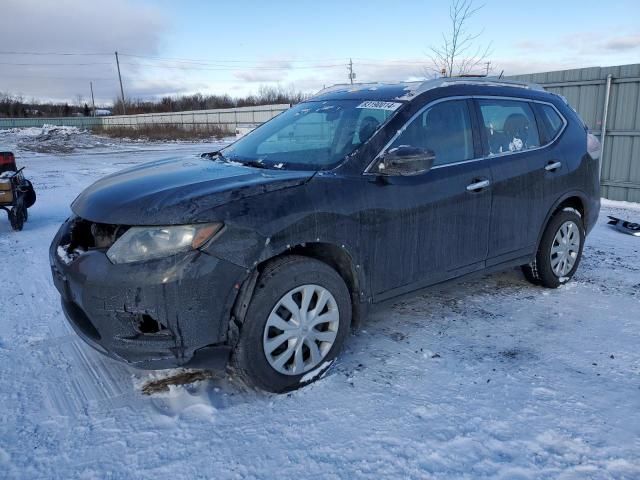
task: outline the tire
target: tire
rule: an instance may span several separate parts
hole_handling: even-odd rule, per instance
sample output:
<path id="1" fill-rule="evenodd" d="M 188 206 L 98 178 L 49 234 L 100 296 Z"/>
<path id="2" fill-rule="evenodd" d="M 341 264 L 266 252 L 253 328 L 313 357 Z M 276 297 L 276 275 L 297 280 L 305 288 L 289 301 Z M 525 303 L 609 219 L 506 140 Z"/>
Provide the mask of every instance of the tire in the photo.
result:
<path id="1" fill-rule="evenodd" d="M 30 208 L 35 204 L 36 200 L 36 193 L 31 182 L 29 180 L 25 180 L 26 187 L 24 197 L 24 204 L 26 209 Z"/>
<path id="2" fill-rule="evenodd" d="M 9 213 L 9 219 L 12 229 L 16 231 L 21 231 L 23 228 L 25 219 L 22 207 L 13 207 Z"/>
<path id="3" fill-rule="evenodd" d="M 239 339 L 231 358 L 231 370 L 247 385 L 271 392 L 280 393 L 296 389 L 312 382 L 324 374 L 340 351 L 350 330 L 351 318 L 351 303 L 349 290 L 341 276 L 333 269 L 322 261 L 300 256 L 288 256 L 276 260 L 265 268 L 258 280 L 241 328 Z M 307 312 L 303 316 L 292 313 L 296 309 Z M 311 345 L 317 346 L 312 357 Z M 321 320 L 315 327 L 310 322 Z M 289 310 L 283 303 L 289 304 Z"/>
<path id="4" fill-rule="evenodd" d="M 557 212 L 549 221 L 544 232 L 535 258 L 533 262 L 522 267 L 523 272 L 527 280 L 534 284 L 549 288 L 557 288 L 571 279 L 578 267 L 581 259 L 585 238 L 585 231 L 582 218 L 578 211 L 572 208 L 566 208 Z"/>

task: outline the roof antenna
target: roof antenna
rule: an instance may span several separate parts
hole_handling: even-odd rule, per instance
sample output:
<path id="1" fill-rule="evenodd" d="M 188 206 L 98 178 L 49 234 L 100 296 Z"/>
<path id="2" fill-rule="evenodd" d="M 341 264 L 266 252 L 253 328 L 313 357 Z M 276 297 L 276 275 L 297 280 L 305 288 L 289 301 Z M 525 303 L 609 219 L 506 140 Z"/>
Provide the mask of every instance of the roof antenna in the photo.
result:
<path id="1" fill-rule="evenodd" d="M 504 72 L 504 70 L 502 70 L 498 78 L 498 79 L 502 79 Z"/>

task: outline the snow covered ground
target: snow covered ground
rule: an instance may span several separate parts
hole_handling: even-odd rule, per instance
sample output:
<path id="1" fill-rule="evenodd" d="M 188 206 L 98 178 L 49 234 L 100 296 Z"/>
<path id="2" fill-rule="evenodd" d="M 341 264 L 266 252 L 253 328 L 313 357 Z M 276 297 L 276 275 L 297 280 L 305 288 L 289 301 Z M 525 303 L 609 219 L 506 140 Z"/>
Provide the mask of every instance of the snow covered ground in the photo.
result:
<path id="1" fill-rule="evenodd" d="M 532 286 L 515 270 L 425 293 L 375 313 L 363 329 L 350 337 L 345 353 L 324 379 L 300 391 L 280 396 L 243 391 L 223 375 L 147 397 L 140 392 L 142 384 L 167 373 L 134 371 L 85 347 L 66 324 L 49 273 L 47 250 L 51 238 L 69 212 L 68 205 L 81 190 L 101 176 L 133 164 L 177 154 L 192 155 L 212 149 L 212 144 L 140 144 L 101 139 L 79 132 L 62 132 L 66 140 L 47 139 L 54 148 L 40 149 L 37 132 L 0 132 L 0 147 L 13 148 L 40 195 L 23 232 L 12 232 L 5 218 L 0 219 L 0 478 L 217 478 L 338 478 L 529 479 L 640 478 L 640 238 L 624 235 L 606 226 L 607 213 L 640 222 L 640 205 L 605 202 L 599 223 L 586 243 L 583 262 L 573 282 L 553 292 Z"/>

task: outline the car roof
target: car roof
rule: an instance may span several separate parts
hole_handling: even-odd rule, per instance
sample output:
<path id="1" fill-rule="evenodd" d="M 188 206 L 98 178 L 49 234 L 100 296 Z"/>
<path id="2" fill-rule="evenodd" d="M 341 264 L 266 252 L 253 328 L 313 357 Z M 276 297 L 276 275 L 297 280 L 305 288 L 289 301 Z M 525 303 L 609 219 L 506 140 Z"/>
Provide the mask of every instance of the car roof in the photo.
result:
<path id="1" fill-rule="evenodd" d="M 411 100 L 424 92 L 438 88 L 460 85 L 472 85 L 490 87 L 513 87 L 539 91 L 545 90 L 537 84 L 504 79 L 496 77 L 452 77 L 450 78 L 440 78 L 423 81 L 409 82 L 385 83 L 381 82 L 350 84 L 339 84 L 323 89 L 308 100 L 314 101 L 354 99 L 359 100 L 398 101 L 403 102 Z"/>

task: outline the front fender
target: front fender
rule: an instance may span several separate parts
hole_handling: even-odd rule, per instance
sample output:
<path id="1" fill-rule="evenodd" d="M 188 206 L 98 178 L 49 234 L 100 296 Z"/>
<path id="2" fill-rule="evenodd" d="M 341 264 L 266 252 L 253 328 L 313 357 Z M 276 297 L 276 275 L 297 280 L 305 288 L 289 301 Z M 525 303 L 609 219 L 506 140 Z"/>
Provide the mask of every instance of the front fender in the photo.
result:
<path id="1" fill-rule="evenodd" d="M 263 232 L 232 223 L 226 224 L 223 232 L 209 245 L 205 249 L 206 253 L 235 264 L 246 269 L 248 273 L 264 262 L 281 255 L 289 253 L 303 253 L 306 248 L 311 249 L 315 245 L 329 245 L 346 253 L 351 262 L 351 269 L 357 277 L 358 283 L 362 288 L 358 295 L 368 296 L 367 266 L 359 247 L 359 230 L 357 221 L 328 214 L 312 214 L 274 233 Z"/>

